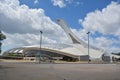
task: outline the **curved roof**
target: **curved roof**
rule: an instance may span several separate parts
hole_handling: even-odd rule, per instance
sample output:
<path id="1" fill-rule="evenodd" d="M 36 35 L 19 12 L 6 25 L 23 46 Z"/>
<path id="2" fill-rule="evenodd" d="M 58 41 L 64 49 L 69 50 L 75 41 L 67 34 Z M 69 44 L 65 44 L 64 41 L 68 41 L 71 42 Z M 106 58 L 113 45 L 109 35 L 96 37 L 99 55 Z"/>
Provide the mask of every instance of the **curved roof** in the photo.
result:
<path id="1" fill-rule="evenodd" d="M 57 53 L 59 54 L 63 54 L 68 55 L 73 57 L 74 55 L 74 57 L 79 56 L 89 55 L 88 54 L 88 48 L 83 46 L 80 44 L 45 44 L 41 46 L 41 49 L 44 50 Z M 39 48 L 40 50 L 39 45 L 35 45 L 31 46 L 26 46 L 18 48 L 15 48 L 7 51 L 4 53 L 23 53 L 27 50 L 39 50 Z M 90 56 L 92 58 L 100 58 L 103 53 L 102 51 L 93 49 L 89 49 L 90 53 L 89 57 Z"/>

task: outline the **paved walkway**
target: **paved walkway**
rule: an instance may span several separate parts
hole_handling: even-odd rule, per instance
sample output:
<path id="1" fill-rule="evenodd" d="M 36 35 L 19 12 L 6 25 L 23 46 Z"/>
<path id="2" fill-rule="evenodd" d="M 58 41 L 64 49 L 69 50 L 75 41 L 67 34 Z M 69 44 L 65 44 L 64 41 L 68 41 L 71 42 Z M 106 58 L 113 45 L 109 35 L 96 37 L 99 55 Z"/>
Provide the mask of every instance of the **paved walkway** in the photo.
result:
<path id="1" fill-rule="evenodd" d="M 22 62 L 0 62 L 0 80 L 120 80 L 120 64 L 41 64 Z"/>

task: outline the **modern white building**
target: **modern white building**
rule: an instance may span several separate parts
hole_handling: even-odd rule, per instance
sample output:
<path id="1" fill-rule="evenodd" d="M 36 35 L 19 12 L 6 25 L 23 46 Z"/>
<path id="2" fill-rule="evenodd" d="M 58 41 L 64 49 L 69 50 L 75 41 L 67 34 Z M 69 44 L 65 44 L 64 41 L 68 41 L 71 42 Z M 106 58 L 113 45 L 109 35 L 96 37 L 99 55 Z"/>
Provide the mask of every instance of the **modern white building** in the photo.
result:
<path id="1" fill-rule="evenodd" d="M 45 44 L 43 45 L 42 43 L 41 50 L 39 46 L 39 45 L 30 46 L 26 46 L 18 48 L 16 48 L 9 50 L 3 53 L 5 54 L 2 55 L 7 56 L 12 53 L 15 54 L 17 54 L 22 57 L 34 57 L 38 54 L 40 53 L 41 57 L 46 57 L 54 59 L 58 59 L 63 60 L 72 61 L 76 60 L 87 61 L 90 59 L 92 60 L 93 59 L 97 59 L 102 60 L 102 59 L 104 52 L 105 51 L 95 48 L 91 48 L 90 46 L 89 51 L 89 55 L 88 52 L 88 44 L 83 41 L 80 39 L 74 34 L 73 33 L 68 27 L 64 20 L 58 19 L 57 21 L 59 25 L 63 28 L 67 35 L 72 41 L 74 43 L 70 44 Z"/>

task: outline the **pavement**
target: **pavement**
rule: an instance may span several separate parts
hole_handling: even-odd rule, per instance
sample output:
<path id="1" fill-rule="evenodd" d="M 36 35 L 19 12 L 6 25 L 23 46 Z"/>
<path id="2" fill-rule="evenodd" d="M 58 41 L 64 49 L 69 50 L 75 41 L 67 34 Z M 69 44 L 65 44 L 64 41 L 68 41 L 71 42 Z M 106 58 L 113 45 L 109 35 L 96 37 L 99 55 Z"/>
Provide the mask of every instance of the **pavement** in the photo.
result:
<path id="1" fill-rule="evenodd" d="M 38 64 L 34 62 L 5 62 L 1 61 L 0 64 L 0 80 L 120 80 L 120 64 L 91 64 L 91 63 L 89 64 L 85 63 L 85 64 L 83 63 L 79 64 L 73 63 L 66 64 L 68 63 L 60 64 L 48 63 L 44 63 Z"/>

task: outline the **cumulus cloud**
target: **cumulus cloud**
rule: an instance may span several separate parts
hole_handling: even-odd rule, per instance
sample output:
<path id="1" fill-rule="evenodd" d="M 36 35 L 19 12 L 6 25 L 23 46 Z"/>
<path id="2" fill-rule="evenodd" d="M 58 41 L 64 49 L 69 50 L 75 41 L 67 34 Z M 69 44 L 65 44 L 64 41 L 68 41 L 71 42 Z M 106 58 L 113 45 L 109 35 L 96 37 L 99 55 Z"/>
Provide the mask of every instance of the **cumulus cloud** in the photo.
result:
<path id="1" fill-rule="evenodd" d="M 82 2 L 71 0 L 51 0 L 51 2 L 52 2 L 54 6 L 59 6 L 57 7 L 63 8 L 67 6 L 69 4 L 77 6 L 80 4 L 82 4 Z"/>
<path id="2" fill-rule="evenodd" d="M 34 4 L 36 4 L 40 2 L 38 0 L 34 0 Z"/>
<path id="3" fill-rule="evenodd" d="M 0 1 L 0 30 L 2 30 L 7 37 L 7 38 L 4 42 L 4 46 L 10 46 L 10 44 L 12 49 L 12 47 L 21 46 L 34 45 L 39 44 L 39 40 L 40 32 L 38 31 L 42 30 L 43 32 L 43 43 L 54 43 L 61 42 L 59 43 L 66 41 L 64 42 L 68 42 L 65 34 L 61 27 L 54 22 L 47 16 L 45 14 L 44 10 L 40 8 L 38 9 L 31 9 L 26 5 L 20 5 L 19 1 L 17 0 L 4 0 Z"/>
<path id="4" fill-rule="evenodd" d="M 79 19 L 79 23 L 82 25 L 84 30 L 89 31 L 93 34 L 91 35 L 94 35 L 98 33 L 102 34 L 100 35 L 102 36 L 92 37 L 91 38 L 91 44 L 95 46 L 100 47 L 103 49 L 108 50 L 106 51 L 120 51 L 120 50 L 119 50 L 120 46 L 117 45 L 120 45 L 119 40 L 120 42 L 120 38 L 118 37 L 120 37 L 120 4 L 116 2 L 111 2 L 111 4 L 110 4 L 105 8 L 102 9 L 102 11 L 98 10 L 96 10 L 93 12 L 88 13 L 86 17 L 83 19 Z M 113 38 L 112 37 L 112 36 L 117 37 L 119 38 L 119 39 Z"/>
<path id="5" fill-rule="evenodd" d="M 13 4 L 12 2 L 15 2 L 13 1 L 10 2 L 12 3 L 8 3 L 6 2 L 10 0 L 8 0 L 2 3 L 0 3 L 0 21 L 1 29 L 2 29 L 8 32 L 9 33 L 29 33 L 36 32 L 36 30 L 42 28 L 40 24 L 42 24 L 42 22 L 43 24 L 42 19 L 46 18 L 47 20 L 47 17 L 45 17 L 44 12 L 44 10 L 42 9 L 29 9 L 28 6 L 24 5 L 19 6 L 19 0 L 17 3 L 17 0 L 16 1 L 17 4 Z M 40 28 L 39 26 L 40 25 Z"/>
<path id="6" fill-rule="evenodd" d="M 64 1 L 65 0 L 50 0 L 52 1 L 54 6 L 59 6 L 61 8 L 65 7 L 66 5 Z"/>
<path id="7" fill-rule="evenodd" d="M 104 50 L 110 52 L 119 52 L 120 51 L 120 47 L 119 44 L 120 46 L 119 40 L 117 40 L 114 38 L 109 38 L 102 36 L 103 37 L 98 37 L 94 39 L 96 40 L 92 39 L 93 42 L 91 43 L 95 43 L 99 46 L 97 47 L 100 47 Z M 94 45 L 95 47 L 95 44 Z"/>
<path id="8" fill-rule="evenodd" d="M 97 10 L 96 10 L 93 12 L 88 13 L 87 15 L 82 22 L 83 27 L 87 30 L 89 30 L 93 32 L 99 32 L 103 34 L 112 34 L 118 36 L 120 36 L 119 31 L 120 33 L 120 11 L 119 7 L 120 9 L 120 4 L 116 2 L 110 2 L 112 3 L 105 8 L 101 10 L 103 11 Z M 79 20 L 80 22 L 81 24 L 81 20 Z"/>

